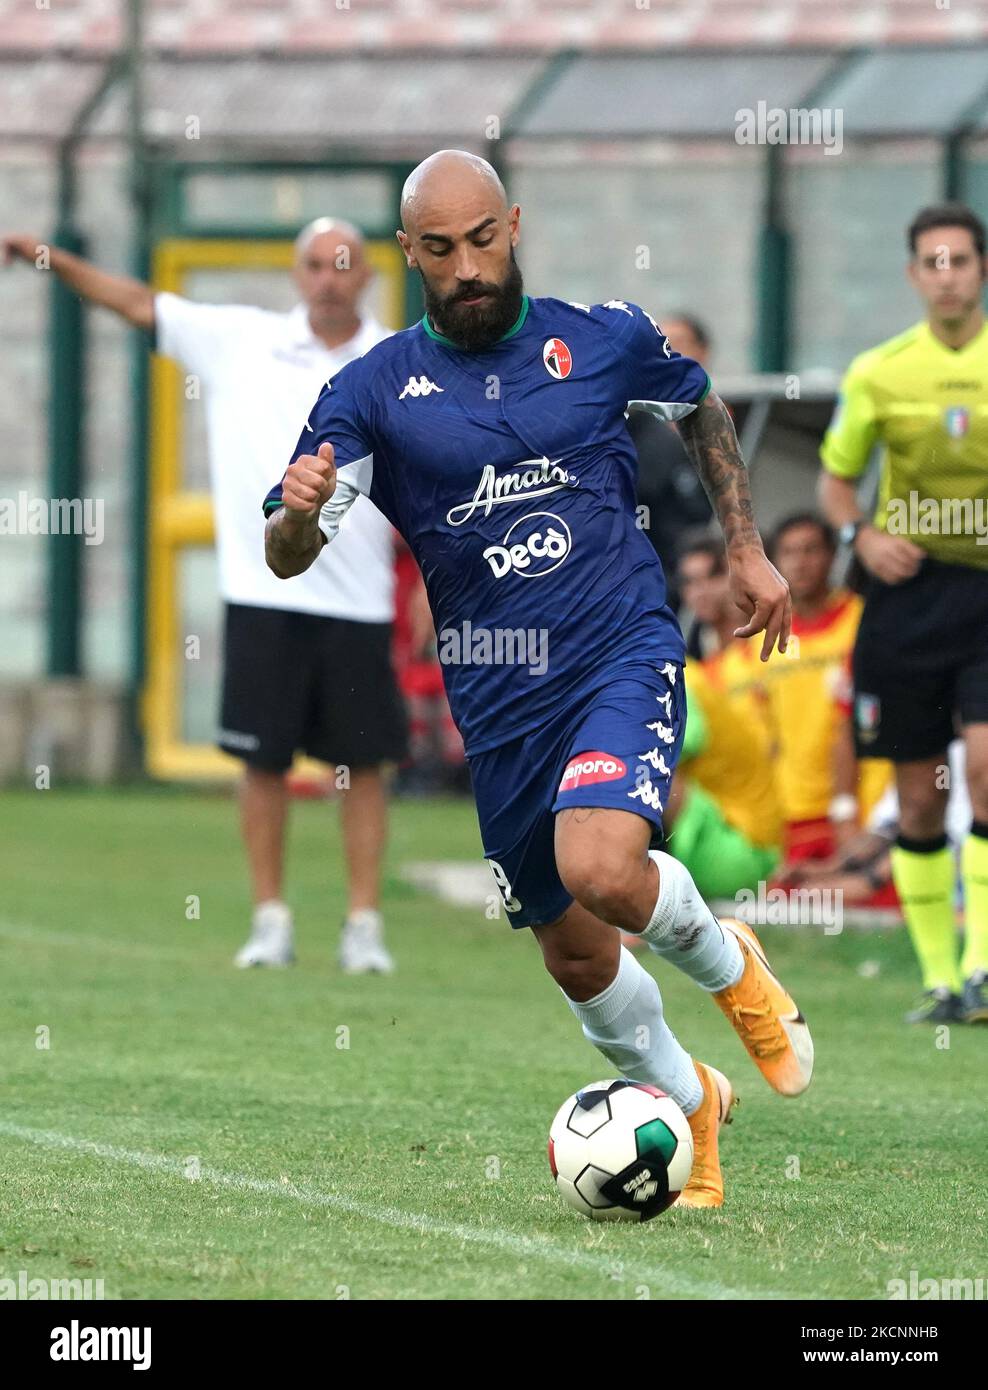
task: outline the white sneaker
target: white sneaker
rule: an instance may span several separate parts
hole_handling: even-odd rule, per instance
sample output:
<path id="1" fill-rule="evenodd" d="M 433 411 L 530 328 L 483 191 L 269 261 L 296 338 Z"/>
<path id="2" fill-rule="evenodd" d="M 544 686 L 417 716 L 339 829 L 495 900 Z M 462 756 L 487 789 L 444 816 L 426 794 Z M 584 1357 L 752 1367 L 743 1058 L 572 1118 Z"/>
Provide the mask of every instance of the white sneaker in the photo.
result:
<path id="1" fill-rule="evenodd" d="M 394 969 L 394 961 L 384 944 L 383 935 L 383 923 L 380 913 L 372 909 L 364 909 L 351 914 L 344 923 L 339 950 L 339 962 L 344 974 L 355 974 L 375 972 L 389 975 Z"/>
<path id="2" fill-rule="evenodd" d="M 251 936 L 235 957 L 236 967 L 268 966 L 279 967 L 290 965 L 295 961 L 292 912 L 285 904 L 275 899 L 256 906 L 253 914 Z"/>

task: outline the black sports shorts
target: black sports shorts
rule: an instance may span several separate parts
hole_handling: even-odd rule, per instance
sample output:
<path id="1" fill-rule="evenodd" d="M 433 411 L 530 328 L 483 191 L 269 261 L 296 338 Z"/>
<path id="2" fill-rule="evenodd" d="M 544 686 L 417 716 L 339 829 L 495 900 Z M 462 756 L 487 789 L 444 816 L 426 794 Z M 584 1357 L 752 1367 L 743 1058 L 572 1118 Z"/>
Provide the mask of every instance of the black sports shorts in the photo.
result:
<path id="1" fill-rule="evenodd" d="M 951 565 L 925 558 L 917 575 L 901 584 L 888 585 L 869 576 L 853 660 L 855 742 L 859 756 L 887 758 L 895 762 L 919 761 L 942 754 L 963 725 L 988 721 L 988 570 Z"/>
<path id="2" fill-rule="evenodd" d="M 221 728 L 217 741 L 220 748 L 253 766 L 272 771 L 287 771 L 297 750 L 330 764 L 363 767 L 401 760 L 406 756 L 406 718 L 391 664 L 391 625 L 227 603 L 225 610 Z"/>

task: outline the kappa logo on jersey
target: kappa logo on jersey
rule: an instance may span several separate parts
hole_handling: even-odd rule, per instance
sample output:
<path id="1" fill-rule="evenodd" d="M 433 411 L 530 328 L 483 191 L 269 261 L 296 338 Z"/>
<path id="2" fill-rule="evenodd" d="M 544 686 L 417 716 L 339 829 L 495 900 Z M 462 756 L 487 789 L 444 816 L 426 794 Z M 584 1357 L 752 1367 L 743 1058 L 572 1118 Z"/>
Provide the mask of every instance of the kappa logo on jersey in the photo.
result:
<path id="1" fill-rule="evenodd" d="M 558 788 L 558 792 L 569 791 L 599 783 L 619 780 L 627 775 L 627 766 L 620 758 L 598 751 L 591 751 L 580 755 L 570 760 L 564 772 Z"/>
<path id="2" fill-rule="evenodd" d="M 414 398 L 423 397 L 435 392 L 441 393 L 445 390 L 421 374 L 417 379 L 414 375 L 409 377 L 408 382 L 398 397 L 399 401 L 409 395 Z"/>
<path id="3" fill-rule="evenodd" d="M 478 486 L 471 501 L 451 507 L 446 516 L 447 523 L 452 526 L 463 525 L 479 509 L 488 517 L 495 505 L 518 502 L 545 495 L 565 487 L 576 487 L 579 480 L 559 464 L 559 460 L 543 458 L 523 461 L 519 466 L 520 470 L 497 475 L 492 464 L 484 465 Z"/>
<path id="4" fill-rule="evenodd" d="M 540 577 L 553 571 L 563 562 L 570 551 L 572 542 L 570 529 L 562 519 L 554 514 L 537 512 L 525 516 L 514 523 L 505 536 L 502 544 L 486 547 L 482 556 L 490 565 L 495 578 L 499 579 L 513 572 L 524 578 Z"/>
<path id="5" fill-rule="evenodd" d="M 547 370 L 555 379 L 560 380 L 567 378 L 572 370 L 572 355 L 567 345 L 560 338 L 550 338 L 543 346 L 543 360 Z"/>

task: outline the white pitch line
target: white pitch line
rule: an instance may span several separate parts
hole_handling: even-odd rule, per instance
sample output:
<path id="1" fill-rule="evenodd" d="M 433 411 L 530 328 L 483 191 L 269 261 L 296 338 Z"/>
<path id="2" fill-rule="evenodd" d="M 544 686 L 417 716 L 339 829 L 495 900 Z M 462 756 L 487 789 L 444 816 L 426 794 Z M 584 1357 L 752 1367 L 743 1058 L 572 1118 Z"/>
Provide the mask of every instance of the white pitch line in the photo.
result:
<path id="1" fill-rule="evenodd" d="M 345 1196 L 271 1179 L 261 1179 L 202 1166 L 197 1180 L 233 1190 L 271 1197 L 288 1198 L 305 1204 L 344 1213 L 397 1229 L 413 1230 L 430 1237 L 447 1237 L 465 1243 L 496 1249 L 524 1259 L 535 1258 L 564 1268 L 585 1270 L 612 1281 L 618 1267 L 623 1283 L 647 1285 L 654 1296 L 678 1295 L 696 1299 L 785 1298 L 791 1296 L 771 1291 L 737 1290 L 714 1280 L 698 1280 L 660 1268 L 636 1265 L 633 1256 L 623 1260 L 617 1252 L 612 1256 L 577 1250 L 542 1238 L 520 1236 L 495 1228 L 473 1227 L 395 1208 L 360 1202 Z M 37 1130 L 0 1119 L 0 1134 L 48 1149 L 63 1149 L 187 1180 L 183 1162 L 165 1155 L 136 1151 L 47 1130 Z M 656 1240 L 661 1240 L 661 1229 L 656 1228 Z"/>
<path id="2" fill-rule="evenodd" d="M 188 951 L 162 943 L 109 938 L 85 933 L 59 932 L 17 924 L 0 918 L 0 939 L 31 946 L 62 947 L 158 959 L 170 956 L 187 961 L 191 958 Z"/>

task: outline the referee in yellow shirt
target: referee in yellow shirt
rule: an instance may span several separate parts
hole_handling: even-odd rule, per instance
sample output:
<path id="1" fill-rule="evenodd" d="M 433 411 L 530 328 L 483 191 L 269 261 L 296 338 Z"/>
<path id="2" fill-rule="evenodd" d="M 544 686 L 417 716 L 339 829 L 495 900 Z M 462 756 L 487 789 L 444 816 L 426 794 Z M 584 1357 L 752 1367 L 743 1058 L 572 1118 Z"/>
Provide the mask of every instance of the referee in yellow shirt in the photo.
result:
<path id="1" fill-rule="evenodd" d="M 985 224 L 966 206 L 951 204 L 922 210 L 908 229 L 909 280 L 926 305 L 926 320 L 856 358 L 846 373 L 838 408 L 823 445 L 820 499 L 825 513 L 867 572 L 869 586 L 854 651 L 854 733 L 859 756 L 888 758 L 895 762 L 901 832 L 892 852 L 893 874 L 923 975 L 924 995 L 909 1022 L 988 1022 L 988 336 L 983 301 L 987 269 Z M 964 950 L 959 959 L 954 911 L 954 866 L 944 829 L 947 746 L 957 730 L 964 735 L 973 824 L 960 853 L 966 915 Z M 862 516 L 854 487 L 876 442 L 884 446 L 879 499 L 873 519 Z"/>

